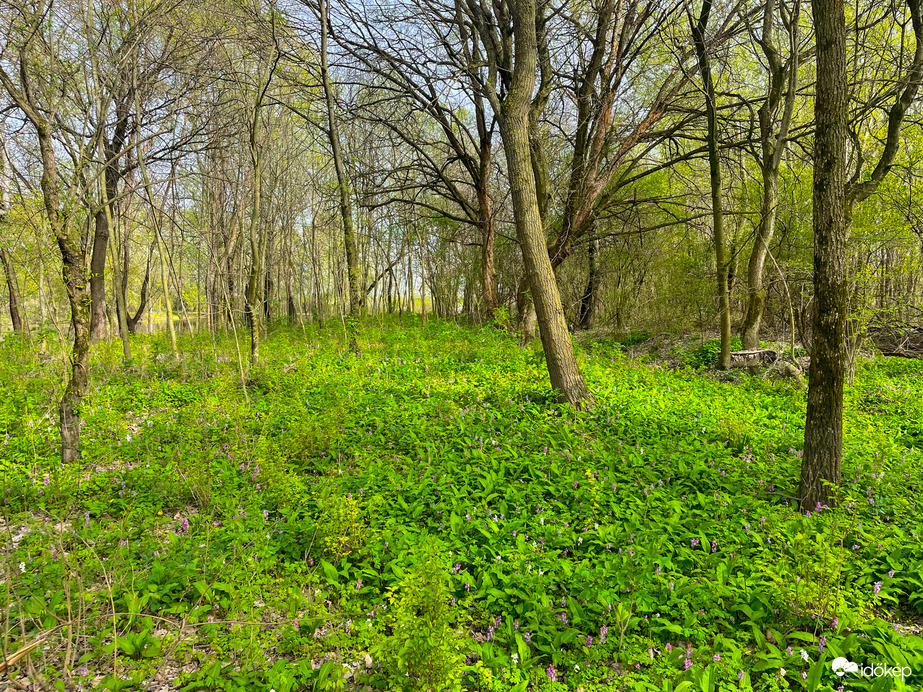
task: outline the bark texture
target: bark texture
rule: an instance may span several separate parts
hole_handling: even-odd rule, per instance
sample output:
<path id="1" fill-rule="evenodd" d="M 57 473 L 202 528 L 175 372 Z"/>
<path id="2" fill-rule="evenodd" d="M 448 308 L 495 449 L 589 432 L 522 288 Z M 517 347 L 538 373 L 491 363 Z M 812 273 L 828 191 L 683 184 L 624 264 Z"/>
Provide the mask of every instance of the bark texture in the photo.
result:
<path id="1" fill-rule="evenodd" d="M 847 313 L 846 228 L 845 192 L 848 83 L 846 69 L 846 28 L 844 0 L 812 0 L 817 49 L 817 84 L 816 88 L 813 199 L 815 309 L 812 318 L 813 330 L 804 447 L 799 493 L 800 507 L 805 511 L 814 510 L 818 504 L 833 504 L 835 487 L 841 480 L 843 390 L 846 360 L 845 335 Z"/>
<path id="2" fill-rule="evenodd" d="M 552 386 L 560 393 L 560 399 L 576 407 L 592 406 L 594 402 L 579 370 L 568 330 L 555 276 L 548 253 L 545 231 L 540 211 L 540 202 L 533 170 L 533 154 L 530 139 L 530 113 L 538 63 L 538 47 L 536 31 L 536 6 L 534 0 L 515 0 L 510 4 L 515 44 L 515 64 L 508 94 L 500 105 L 498 118 L 507 162 L 516 227 L 547 365 Z"/>
<path id="3" fill-rule="evenodd" d="M 743 348 L 749 350 L 758 348 L 760 327 L 765 307 L 766 294 L 763 284 L 764 266 L 770 243 L 774 234 L 778 202 L 778 181 L 780 165 L 786 150 L 791 118 L 797 92 L 800 0 L 796 0 L 791 15 L 785 23 L 789 29 L 789 60 L 783 64 L 774 40 L 774 25 L 777 6 L 776 0 L 767 0 L 764 9 L 764 20 L 760 46 L 767 61 L 769 82 L 766 97 L 758 112 L 761 153 L 759 162 L 762 180 L 762 194 L 760 219 L 748 265 L 747 282 L 747 308 L 740 329 Z M 778 128 L 775 122 L 781 106 L 782 112 Z"/>
<path id="4" fill-rule="evenodd" d="M 707 48 L 705 35 L 712 6 L 712 0 L 704 0 L 698 22 L 694 25 L 692 30 L 697 58 L 705 95 L 707 130 L 707 140 L 712 208 L 713 234 L 716 256 L 717 290 L 719 305 L 719 322 L 721 347 L 718 365 L 719 369 L 727 369 L 730 364 L 730 343 L 731 331 L 727 253 L 725 233 L 722 194 L 722 183 L 718 144 L 717 114 L 716 95 Z"/>

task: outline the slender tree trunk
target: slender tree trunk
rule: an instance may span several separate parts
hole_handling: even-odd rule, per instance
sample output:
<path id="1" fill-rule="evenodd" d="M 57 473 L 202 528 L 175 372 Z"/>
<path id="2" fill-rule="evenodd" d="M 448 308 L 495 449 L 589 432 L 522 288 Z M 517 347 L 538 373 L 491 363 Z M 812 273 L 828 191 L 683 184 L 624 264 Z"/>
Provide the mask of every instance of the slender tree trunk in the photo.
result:
<path id="1" fill-rule="evenodd" d="M 107 311 L 105 281 L 105 271 L 110 231 L 105 206 L 96 211 L 94 218 L 94 232 L 90 268 L 91 319 L 91 340 L 95 343 L 106 337 L 106 317 Z"/>
<path id="2" fill-rule="evenodd" d="M 88 384 L 89 357 L 91 348 L 90 331 L 90 292 L 86 277 L 87 268 L 81 248 L 69 234 L 67 216 L 60 210 L 59 181 L 49 124 L 33 116 L 32 120 L 36 127 L 43 167 L 41 185 L 46 212 L 62 257 L 62 276 L 69 302 L 74 338 L 70 360 L 71 373 L 59 406 L 62 444 L 62 462 L 67 465 L 78 462 L 81 454 L 80 426 L 80 405 Z"/>
<path id="3" fill-rule="evenodd" d="M 481 235 L 481 287 L 483 308 L 483 319 L 492 321 L 499 306 L 499 299 L 495 263 L 495 232 L 492 205 L 489 190 L 490 185 L 492 153 L 491 146 L 491 132 L 488 128 L 483 101 L 479 98 L 476 103 L 477 113 L 477 124 L 479 139 L 479 164 L 477 184 L 478 218 Z"/>
<path id="4" fill-rule="evenodd" d="M 358 334 L 361 303 L 359 280 L 358 254 L 353 223 L 353 213 L 349 182 L 342 153 L 336 116 L 333 91 L 329 73 L 327 48 L 328 26 L 328 1 L 320 0 L 321 46 L 321 63 L 322 81 L 326 104 L 328 133 L 337 179 L 340 211 L 346 256 L 349 309 L 347 324 L 347 333 L 348 349 L 354 353 L 359 354 Z"/>
<path id="5" fill-rule="evenodd" d="M 765 305 L 766 295 L 763 285 L 763 277 L 765 261 L 768 249 L 774 230 L 778 200 L 778 170 L 769 170 L 764 167 L 762 175 L 763 181 L 763 195 L 761 205 L 761 216 L 748 265 L 747 283 L 747 310 L 741 328 L 741 340 L 744 349 L 755 349 L 759 347 L 759 333 Z"/>
<path id="6" fill-rule="evenodd" d="M 835 488 L 841 481 L 842 421 L 845 366 L 845 338 L 847 311 L 846 231 L 845 187 L 848 83 L 846 69 L 846 28 L 844 0 L 812 0 L 817 50 L 817 82 L 816 86 L 813 203 L 814 247 L 814 286 L 815 300 L 804 447 L 799 494 L 801 508 L 805 511 L 813 511 L 818 504 L 833 504 Z"/>
<path id="7" fill-rule="evenodd" d="M 599 282 L 598 259 L 598 240 L 594 239 L 588 244 L 588 280 L 581 300 L 578 324 L 580 329 L 588 329 L 592 326 L 595 316 L 598 303 Z"/>
<path id="8" fill-rule="evenodd" d="M 490 198 L 486 190 L 478 189 L 482 251 L 481 256 L 483 309 L 484 319 L 489 320 L 493 319 L 499 306 L 499 299 L 495 263 L 495 235 Z"/>
<path id="9" fill-rule="evenodd" d="M 262 156 L 259 135 L 260 113 L 262 101 L 272 76 L 272 69 L 266 69 L 264 76 L 265 84 L 261 85 L 261 89 L 252 108 L 249 138 L 249 150 L 253 173 L 253 192 L 251 208 L 249 240 L 251 255 L 251 263 L 245 293 L 245 311 L 251 339 L 250 344 L 250 365 L 258 365 L 260 358 L 259 351 L 262 333 L 261 319 L 262 315 L 261 305 L 264 286 L 263 265 L 265 250 L 265 242 L 261 216 L 262 212 Z"/>
<path id="10" fill-rule="evenodd" d="M 40 249 L 38 256 L 38 277 L 37 281 L 38 297 L 41 323 L 43 327 L 48 319 L 48 314 L 47 297 L 45 287 L 45 280 L 43 252 Z"/>
<path id="11" fill-rule="evenodd" d="M 160 222 L 155 223 L 154 238 L 156 248 L 159 258 L 160 274 L 167 325 L 171 344 L 171 350 L 175 359 L 178 359 L 178 345 L 170 294 L 168 276 L 168 271 L 165 246 L 160 236 Z M 152 210 L 156 215 L 158 211 Z"/>
<path id="12" fill-rule="evenodd" d="M 151 251 L 149 251 L 146 266 L 145 275 L 140 290 L 138 307 L 134 315 L 128 315 L 127 325 L 129 333 L 133 334 L 137 333 L 137 328 L 138 324 L 141 320 L 147 306 L 150 274 Z"/>
<path id="13" fill-rule="evenodd" d="M 409 312 L 415 312 L 414 282 L 413 265 L 412 238 L 408 238 L 408 252 L 407 275 L 407 303 Z"/>
<path id="14" fill-rule="evenodd" d="M 705 35 L 713 0 L 704 0 L 698 24 L 693 27 L 693 37 L 706 99 L 707 139 L 710 179 L 714 244 L 715 243 L 721 348 L 718 365 L 719 369 L 727 369 L 730 364 L 730 346 L 731 328 L 728 277 L 728 268 L 724 222 L 720 160 L 718 152 L 717 110 L 715 89 L 705 39 Z"/>
<path id="15" fill-rule="evenodd" d="M 18 332 L 23 332 L 23 322 L 21 316 L 20 308 L 21 302 L 13 268 L 10 262 L 8 252 L 4 247 L 0 246 L 0 259 L 5 275 L 5 280 L 8 288 L 9 306 L 9 310 L 13 331 Z M 0 218 L 0 223 L 2 223 L 2 218 Z"/>
<path id="16" fill-rule="evenodd" d="M 426 283 L 427 272 L 426 268 L 424 244 L 422 239 L 422 235 L 417 229 L 417 234 L 420 251 L 421 283 L 420 291 L 421 305 L 421 321 L 425 324 L 427 317 L 426 292 L 427 281 Z"/>
<path id="17" fill-rule="evenodd" d="M 767 62 L 769 83 L 766 97 L 758 113 L 760 129 L 762 190 L 761 215 L 748 265 L 747 308 L 740 328 L 743 349 L 758 349 L 760 327 L 765 306 L 766 294 L 763 284 L 765 259 L 774 233 L 778 202 L 778 186 L 779 168 L 786 149 L 792 113 L 797 93 L 798 73 L 800 0 L 796 0 L 790 19 L 789 51 L 790 55 L 788 64 L 781 63 L 774 41 L 774 27 L 776 19 L 776 0 L 766 0 L 761 46 Z M 776 132 L 775 117 L 783 96 L 782 87 L 787 80 L 787 85 L 781 121 Z"/>
<path id="18" fill-rule="evenodd" d="M 117 316 L 120 336 L 123 348 L 123 364 L 128 365 L 131 360 L 131 350 L 127 320 L 126 290 L 127 276 L 123 279 L 121 274 L 114 244 L 107 242 L 111 256 L 113 275 L 113 284 L 116 300 Z M 115 226 L 114 207 L 105 188 L 103 192 L 104 197 L 103 204 L 106 226 L 111 231 Z M 127 238 L 126 240 L 126 253 L 127 251 Z"/>

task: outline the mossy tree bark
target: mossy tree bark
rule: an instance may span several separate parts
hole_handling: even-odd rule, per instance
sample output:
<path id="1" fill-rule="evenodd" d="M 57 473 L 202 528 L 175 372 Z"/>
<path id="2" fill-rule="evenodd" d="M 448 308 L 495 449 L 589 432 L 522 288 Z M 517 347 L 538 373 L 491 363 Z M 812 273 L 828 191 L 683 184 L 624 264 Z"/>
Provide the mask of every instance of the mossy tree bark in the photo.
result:
<path id="1" fill-rule="evenodd" d="M 804 511 L 813 510 L 819 504 L 831 504 L 841 477 L 842 416 L 845 364 L 845 332 L 847 312 L 846 231 L 845 191 L 848 82 L 846 68 L 846 28 L 844 0 L 812 0 L 817 50 L 817 83 L 816 87 L 813 198 L 815 304 L 804 447 L 799 493 L 800 505 Z"/>
<path id="2" fill-rule="evenodd" d="M 923 17 L 920 0 L 906 0 L 915 42 L 914 54 L 906 71 L 896 83 L 896 98 L 889 110 L 886 140 L 877 163 L 867 179 L 862 180 L 864 158 L 860 152 L 854 157 L 858 164 L 847 182 L 848 88 L 846 62 L 846 20 L 843 0 L 812 0 L 815 29 L 818 74 L 815 102 L 814 191 L 813 207 L 814 243 L 814 281 L 815 301 L 812 319 L 813 335 L 799 500 L 802 511 L 813 511 L 819 504 L 832 504 L 841 478 L 843 423 L 843 398 L 847 359 L 845 340 L 849 306 L 849 287 L 847 245 L 848 231 L 854 207 L 874 193 L 893 166 L 906 113 L 917 97 L 923 75 Z"/>
<path id="3" fill-rule="evenodd" d="M 24 114 L 33 127 L 38 141 L 42 173 L 40 185 L 45 211 L 62 260 L 62 275 L 70 309 L 71 325 L 74 337 L 70 358 L 70 376 L 59 406 L 63 463 L 72 464 L 79 461 L 81 449 L 80 436 L 80 405 L 88 384 L 90 345 L 90 315 L 91 297 L 87 278 L 88 268 L 80 241 L 71 235 L 70 215 L 61 199 L 59 177 L 51 124 L 33 100 L 34 94 L 29 81 L 34 69 L 31 61 L 33 46 L 28 43 L 20 48 L 17 67 L 23 83 L 17 84 L 0 66 L 0 82 L 16 105 Z"/>

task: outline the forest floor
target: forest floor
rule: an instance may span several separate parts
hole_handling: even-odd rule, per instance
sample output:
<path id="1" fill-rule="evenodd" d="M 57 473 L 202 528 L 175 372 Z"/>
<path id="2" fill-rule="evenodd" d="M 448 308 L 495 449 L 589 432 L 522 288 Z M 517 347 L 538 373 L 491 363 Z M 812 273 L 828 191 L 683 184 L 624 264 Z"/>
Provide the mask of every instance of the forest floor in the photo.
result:
<path id="1" fill-rule="evenodd" d="M 669 367 L 655 357 L 626 355 L 633 344 L 599 339 L 581 344 L 578 355 L 598 405 L 583 413 L 555 404 L 538 346 L 523 348 L 503 332 L 409 319 L 364 323 L 361 356 L 345 354 L 341 327 L 274 330 L 243 388 L 234 338 L 184 337 L 175 361 L 165 335 L 137 337 L 131 367 L 123 368 L 119 343 L 98 345 L 83 411 L 83 463 L 79 469 L 59 465 L 55 402 L 62 388 L 63 359 L 10 336 L 0 344 L 0 565 L 3 654 L 45 637 L 0 683 L 0 689 L 287 690 L 317 689 L 622 690 L 653 691 L 923 689 L 923 511 L 923 361 L 881 358 L 863 362 L 846 394 L 844 468 L 840 507 L 800 515 L 795 509 L 806 393 L 792 382 L 738 372 L 719 379 L 707 370 L 716 344 L 693 337 L 670 345 Z M 909 667 L 910 678 L 835 676 L 829 663 L 840 655 L 860 664 Z"/>

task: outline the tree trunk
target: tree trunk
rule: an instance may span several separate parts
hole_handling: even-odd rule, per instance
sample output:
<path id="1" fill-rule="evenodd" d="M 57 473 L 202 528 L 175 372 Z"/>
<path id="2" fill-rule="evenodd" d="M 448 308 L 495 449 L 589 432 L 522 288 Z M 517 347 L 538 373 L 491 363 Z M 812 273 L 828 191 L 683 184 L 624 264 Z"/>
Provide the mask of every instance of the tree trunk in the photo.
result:
<path id="1" fill-rule="evenodd" d="M 816 88 L 813 199 L 815 305 L 812 322 L 813 330 L 804 446 L 799 493 L 800 505 L 803 511 L 813 511 L 818 504 L 832 504 L 836 487 L 841 479 L 842 421 L 845 366 L 845 333 L 847 308 L 845 183 L 848 82 L 846 71 L 846 26 L 843 0 L 812 0 L 817 50 L 817 83 Z"/>
<path id="2" fill-rule="evenodd" d="M 321 63 L 322 81 L 326 104 L 329 138 L 337 180 L 340 212 L 342 223 L 346 258 L 349 307 L 347 330 L 348 349 L 354 353 L 359 354 L 358 335 L 361 300 L 359 285 L 358 255 L 353 222 L 353 212 L 348 179 L 341 149 L 332 86 L 329 74 L 327 48 L 328 22 L 328 3 L 324 0 L 320 0 L 321 42 Z"/>
<path id="3" fill-rule="evenodd" d="M 120 336 L 123 348 L 123 364 L 128 365 L 131 360 L 131 351 L 127 321 L 126 291 L 127 287 L 127 274 L 123 277 L 120 271 L 115 246 L 107 240 L 107 244 L 111 255 L 113 275 L 113 286 L 116 299 L 117 318 Z M 107 230 L 107 237 L 115 227 L 115 214 L 116 210 L 112 200 L 108 195 L 110 190 L 104 187 L 103 208 Z M 126 267 L 127 261 L 128 247 L 126 237 L 125 241 Z M 92 335 L 92 315 L 91 317 L 91 337 Z M 100 216 L 97 214 L 97 223 Z"/>
<path id="4" fill-rule="evenodd" d="M 761 217 L 748 265 L 747 310 L 741 328 L 742 346 L 744 350 L 756 349 L 759 345 L 759 334 L 763 312 L 765 307 L 766 293 L 763 287 L 763 276 L 765 261 L 770 241 L 773 235 L 778 199 L 778 170 L 772 171 L 763 169 L 763 196 L 761 204 Z"/>
<path id="5" fill-rule="evenodd" d="M 9 311 L 13 330 L 20 333 L 23 329 L 20 311 L 20 298 L 18 288 L 6 248 L 0 245 L 0 263 L 4 272 L 9 296 Z M 0 131 L 0 231 L 5 224 L 9 208 L 9 193 L 8 162 L 6 156 L 6 143 Z M 40 282 L 39 287 L 40 304 L 42 291 Z M 41 282 L 41 272 L 38 280 Z"/>
<path id="6" fill-rule="evenodd" d="M 150 276 L 150 271 L 151 251 L 149 250 L 145 274 L 140 291 L 138 308 L 133 316 L 129 315 L 127 321 L 128 330 L 130 334 L 136 334 L 138 324 L 142 318 L 147 305 Z"/>
<path id="7" fill-rule="evenodd" d="M 249 239 L 251 252 L 251 264 L 245 294 L 245 310 L 251 339 L 250 346 L 250 365 L 258 365 L 260 358 L 259 348 L 262 334 L 262 306 L 264 287 L 263 269 L 266 250 L 266 233 L 263 228 L 261 216 L 262 212 L 262 156 L 259 129 L 262 101 L 271 82 L 274 66 L 267 64 L 261 79 L 260 90 L 253 105 L 249 130 L 249 151 L 253 173 L 253 198 L 251 210 Z"/>
<path id="8" fill-rule="evenodd" d="M 786 149 L 791 118 L 797 92 L 798 74 L 800 0 L 795 3 L 790 21 L 789 63 L 782 65 L 773 39 L 776 8 L 776 0 L 767 0 L 764 9 L 764 19 L 761 46 L 767 61 L 769 81 L 767 95 L 758 113 L 760 129 L 761 153 L 760 165 L 763 183 L 760 220 L 748 265 L 747 308 L 741 327 L 742 348 L 749 350 L 758 348 L 760 327 L 765 306 L 766 294 L 763 284 L 763 275 L 766 256 L 774 233 L 778 201 L 778 180 L 779 168 Z M 788 83 L 780 125 L 776 133 L 775 117 L 782 98 L 782 85 Z"/>
<path id="9" fill-rule="evenodd" d="M 589 329 L 594 321 L 598 300 L 599 282 L 597 257 L 598 253 L 598 240 L 594 239 L 588 244 L 588 280 L 581 301 L 578 323 L 579 329 Z"/>
<path id="10" fill-rule="evenodd" d="M 260 322 L 261 312 L 259 307 L 261 283 L 261 258 L 260 243 L 257 236 L 260 232 L 259 213 L 261 192 L 259 180 L 260 174 L 255 171 L 254 182 L 253 202 L 251 210 L 252 215 L 250 233 L 251 265 L 245 292 L 245 313 L 251 339 L 250 346 L 250 365 L 256 365 L 259 361 L 259 351 L 261 332 Z"/>
<path id="11" fill-rule="evenodd" d="M 166 253 L 165 244 L 160 236 L 160 222 L 155 223 L 154 235 L 154 239 L 159 258 L 161 285 L 163 296 L 167 325 L 171 343 L 171 349 L 174 359 L 178 359 L 178 351 L 177 338 L 170 296 L 168 277 Z M 159 215 L 157 211 L 152 210 L 154 213 Z"/>
<path id="12" fill-rule="evenodd" d="M 59 191 L 59 181 L 49 124 L 36 115 L 29 115 L 35 125 L 42 159 L 42 175 L 41 186 L 46 213 L 62 257 L 62 276 L 69 302 L 74 340 L 70 359 L 71 373 L 59 406 L 62 444 L 62 463 L 67 464 L 79 463 L 81 450 L 80 431 L 80 405 L 88 384 L 88 375 L 90 348 L 90 292 L 86 278 L 87 267 L 80 246 L 70 237 L 66 212 L 62 212 Z"/>
<path id="13" fill-rule="evenodd" d="M 576 407 L 590 407 L 595 403 L 578 368 L 555 277 L 548 254 L 545 232 L 542 222 L 530 147 L 530 106 L 537 68 L 536 6 L 534 0 L 514 0 L 511 4 L 515 41 L 515 66 L 511 90 L 503 101 L 498 118 L 507 162 L 515 222 L 537 319 L 551 384 L 559 394 L 559 399 Z"/>
<path id="14" fill-rule="evenodd" d="M 485 183 L 478 187 L 478 196 L 482 250 L 481 256 L 483 311 L 484 320 L 493 320 L 499 305 L 494 251 L 495 243 L 495 232 L 492 215 L 491 201 Z M 486 163 L 486 172 L 483 158 L 481 172 L 483 181 L 489 179 L 489 157 Z"/>
<path id="15" fill-rule="evenodd" d="M 724 223 L 720 161 L 718 153 L 718 144 L 716 95 L 706 47 L 705 34 L 712 5 L 712 0 L 704 0 L 698 24 L 694 26 L 692 31 L 706 98 L 707 138 L 711 193 L 713 229 L 716 257 L 717 283 L 719 303 L 719 320 L 721 347 L 718 365 L 719 369 L 728 369 L 730 362 L 730 339 L 731 329 L 728 278 L 728 269 Z"/>
<path id="16" fill-rule="evenodd" d="M 90 270 L 91 320 L 90 326 L 91 338 L 94 343 L 98 342 L 106 337 L 106 311 L 105 267 L 107 255 L 109 238 L 109 227 L 105 205 L 97 210 L 94 216 L 94 231 Z"/>
<path id="17" fill-rule="evenodd" d="M 4 247 L 0 246 L 0 262 L 5 273 L 5 278 L 8 290 L 9 302 L 9 310 L 13 331 L 18 332 L 23 332 L 23 323 L 21 318 L 20 307 L 21 302 L 14 272 L 10 262 L 8 252 Z"/>

